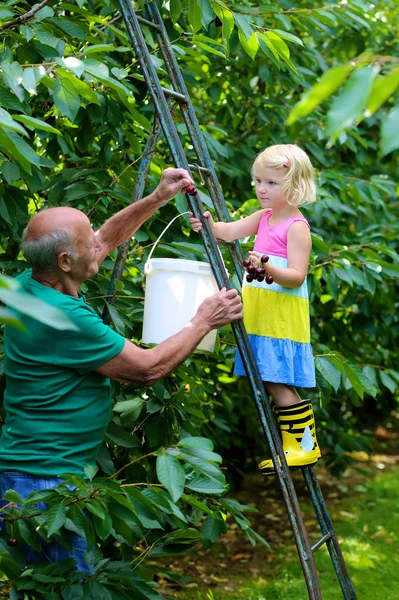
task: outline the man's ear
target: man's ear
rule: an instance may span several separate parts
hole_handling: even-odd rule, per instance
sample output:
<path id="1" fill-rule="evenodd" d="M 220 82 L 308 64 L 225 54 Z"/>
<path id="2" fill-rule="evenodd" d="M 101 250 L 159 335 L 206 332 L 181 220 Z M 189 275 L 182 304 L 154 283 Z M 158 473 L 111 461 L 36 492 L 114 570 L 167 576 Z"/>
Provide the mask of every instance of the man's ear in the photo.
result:
<path id="1" fill-rule="evenodd" d="M 58 256 L 57 260 L 59 268 L 63 271 L 68 273 L 71 269 L 73 260 L 71 256 L 65 251 L 66 252 L 61 252 Z"/>

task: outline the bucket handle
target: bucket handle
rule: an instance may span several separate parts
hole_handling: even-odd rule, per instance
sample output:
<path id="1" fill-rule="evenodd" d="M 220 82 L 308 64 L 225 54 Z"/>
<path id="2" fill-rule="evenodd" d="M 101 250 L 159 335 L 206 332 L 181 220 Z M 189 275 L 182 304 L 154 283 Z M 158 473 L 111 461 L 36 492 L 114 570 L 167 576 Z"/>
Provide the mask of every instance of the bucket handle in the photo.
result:
<path id="1" fill-rule="evenodd" d="M 186 211 L 179 214 L 172 219 L 164 229 L 159 236 L 155 242 L 151 250 L 146 262 L 144 266 L 144 272 L 147 276 L 151 271 L 150 260 L 154 251 L 158 244 L 161 238 L 167 230 L 174 222 L 176 220 L 180 217 L 184 215 L 189 214 L 192 212 L 190 211 Z"/>
<path id="2" fill-rule="evenodd" d="M 160 240 L 169 227 L 173 224 L 175 220 L 184 215 L 191 214 L 191 211 L 185 211 L 175 216 L 168 224 L 161 233 L 155 242 L 151 250 L 146 262 L 144 266 L 144 272 L 146 276 L 151 272 L 151 268 L 150 261 L 153 253 Z M 224 264 L 223 258 L 219 248 L 217 248 L 223 263 Z M 199 267 L 200 271 L 202 269 Z"/>

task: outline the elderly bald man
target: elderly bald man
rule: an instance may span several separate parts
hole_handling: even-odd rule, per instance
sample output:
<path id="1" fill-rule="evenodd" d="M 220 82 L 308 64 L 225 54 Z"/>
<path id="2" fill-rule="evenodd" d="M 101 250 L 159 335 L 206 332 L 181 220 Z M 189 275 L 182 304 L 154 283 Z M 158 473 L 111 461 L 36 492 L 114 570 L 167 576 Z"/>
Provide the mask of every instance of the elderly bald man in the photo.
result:
<path id="1" fill-rule="evenodd" d="M 0 439 L 0 499 L 7 489 L 15 489 L 23 498 L 33 490 L 50 488 L 58 484 L 60 475 L 67 473 L 83 474 L 86 465 L 94 464 L 108 424 L 111 406 L 110 379 L 143 386 L 152 384 L 169 373 L 187 358 L 206 334 L 242 316 L 242 305 L 236 290 L 223 290 L 204 301 L 191 321 L 183 330 L 152 349 L 139 348 L 105 325 L 79 292 L 82 283 L 95 274 L 107 254 L 129 238 L 160 206 L 193 183 L 188 173 L 181 169 L 166 169 L 158 187 L 152 194 L 114 215 L 95 234 L 88 218 L 81 211 L 68 207 L 51 208 L 38 213 L 30 221 L 24 233 L 22 248 L 30 267 L 17 278 L 25 290 L 65 312 L 78 327 L 78 331 L 58 331 L 18 313 L 29 334 L 6 326 L 5 337 L 5 359 L 6 389 L 4 399 L 6 416 Z M 90 572 L 83 555 L 87 547 L 86 541 L 75 535 L 72 540 L 73 549 L 71 553 L 56 544 L 44 544 L 41 554 L 26 548 L 27 562 L 55 562 L 71 556 L 76 559 L 78 570 Z"/>

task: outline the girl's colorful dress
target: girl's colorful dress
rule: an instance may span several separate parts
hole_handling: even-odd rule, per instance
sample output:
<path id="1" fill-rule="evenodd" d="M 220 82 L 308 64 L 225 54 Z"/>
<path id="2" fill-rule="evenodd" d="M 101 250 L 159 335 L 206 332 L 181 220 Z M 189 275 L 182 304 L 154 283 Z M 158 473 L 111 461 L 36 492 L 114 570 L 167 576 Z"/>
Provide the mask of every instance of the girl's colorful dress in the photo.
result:
<path id="1" fill-rule="evenodd" d="M 306 279 L 299 288 L 288 288 L 275 283 L 268 285 L 265 280 L 248 283 L 244 276 L 243 289 L 244 323 L 256 360 L 263 381 L 271 382 L 306 388 L 315 387 L 315 375 L 314 362 L 310 340 L 309 305 Z M 287 235 L 289 227 L 296 221 L 302 221 L 309 225 L 306 219 L 301 216 L 292 217 L 280 224 L 269 227 L 269 220 L 272 214 L 272 210 L 268 210 L 261 216 L 254 251 L 269 255 L 269 264 L 282 268 L 288 268 L 287 253 Z M 234 373 L 238 375 L 246 375 L 239 351 L 237 351 Z"/>

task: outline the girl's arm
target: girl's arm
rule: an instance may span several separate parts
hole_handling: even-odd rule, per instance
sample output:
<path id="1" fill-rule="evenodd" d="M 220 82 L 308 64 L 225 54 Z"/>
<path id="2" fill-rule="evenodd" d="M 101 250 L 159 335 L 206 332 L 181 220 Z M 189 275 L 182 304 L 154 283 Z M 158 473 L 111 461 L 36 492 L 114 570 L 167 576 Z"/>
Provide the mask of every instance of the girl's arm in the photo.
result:
<path id="1" fill-rule="evenodd" d="M 310 254 L 312 245 L 310 232 L 307 224 L 302 221 L 296 221 L 289 227 L 287 238 L 287 246 L 288 268 L 282 268 L 272 265 L 261 265 L 266 267 L 266 274 L 272 275 L 274 282 L 282 286 L 290 288 L 297 288 L 301 286 L 307 275 Z M 249 252 L 250 258 L 260 259 L 261 254 L 257 252 Z"/>
<path id="2" fill-rule="evenodd" d="M 256 234 L 258 230 L 260 220 L 265 211 L 264 209 L 258 211 L 247 217 L 231 222 L 214 222 L 212 217 L 209 211 L 206 211 L 203 216 L 208 219 L 208 223 L 213 234 L 216 239 L 224 241 L 228 241 L 250 236 Z M 190 221 L 194 231 L 199 232 L 202 228 L 202 222 L 198 219 L 191 216 Z"/>

